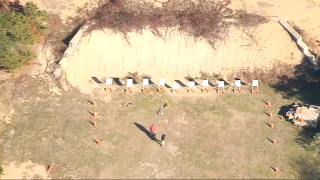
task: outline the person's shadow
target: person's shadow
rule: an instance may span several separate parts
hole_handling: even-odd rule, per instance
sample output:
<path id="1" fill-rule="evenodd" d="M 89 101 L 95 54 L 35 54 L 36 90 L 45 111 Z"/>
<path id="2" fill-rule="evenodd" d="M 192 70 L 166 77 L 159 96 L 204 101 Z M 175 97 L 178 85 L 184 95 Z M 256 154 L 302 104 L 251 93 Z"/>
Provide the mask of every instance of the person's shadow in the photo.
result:
<path id="1" fill-rule="evenodd" d="M 161 141 L 156 138 L 155 136 L 151 136 L 150 130 L 149 132 L 144 126 L 143 126 L 138 123 L 134 122 L 134 123 L 136 126 L 137 127 L 143 132 L 152 140 L 153 140 L 159 144 L 161 145 Z"/>

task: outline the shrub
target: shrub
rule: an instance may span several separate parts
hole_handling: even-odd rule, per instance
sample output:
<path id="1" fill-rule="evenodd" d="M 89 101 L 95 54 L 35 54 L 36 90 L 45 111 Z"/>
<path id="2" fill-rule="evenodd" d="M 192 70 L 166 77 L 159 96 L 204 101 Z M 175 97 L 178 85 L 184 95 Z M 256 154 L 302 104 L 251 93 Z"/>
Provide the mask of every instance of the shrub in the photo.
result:
<path id="1" fill-rule="evenodd" d="M 0 163 L 0 178 L 1 176 L 2 175 L 4 170 L 3 169 L 2 165 Z"/>
<path id="2" fill-rule="evenodd" d="M 21 8 L 14 8 L 17 6 L 12 6 L 11 9 L 1 9 L 0 14 L 0 68 L 8 70 L 12 70 L 20 68 L 22 65 L 36 57 L 33 48 L 33 46 L 37 40 L 39 40 L 44 32 L 45 28 L 46 13 L 44 11 L 40 11 L 35 4 L 31 3 L 27 3 L 25 7 Z"/>
<path id="3" fill-rule="evenodd" d="M 111 29 L 123 33 L 127 38 L 127 33 L 132 32 L 136 32 L 141 33 L 143 29 L 148 29 L 155 35 L 165 38 L 167 30 L 176 29 L 192 37 L 204 39 L 215 48 L 216 43 L 220 41 L 226 37 L 228 30 L 227 28 L 230 23 L 223 20 L 227 17 L 233 17 L 232 10 L 228 6 L 232 1 L 228 0 L 217 2 L 202 0 L 195 2 L 191 0 L 177 1 L 170 1 L 163 3 L 161 8 L 158 8 L 149 3 L 125 2 L 125 0 L 110 0 L 100 4 L 86 4 L 84 7 L 78 8 L 78 16 L 72 19 L 75 22 L 89 25 L 88 32 L 96 30 Z M 247 23 L 251 22 L 258 23 L 256 25 L 266 22 L 262 16 L 247 13 L 243 12 L 238 12 L 239 19 L 243 20 Z"/>

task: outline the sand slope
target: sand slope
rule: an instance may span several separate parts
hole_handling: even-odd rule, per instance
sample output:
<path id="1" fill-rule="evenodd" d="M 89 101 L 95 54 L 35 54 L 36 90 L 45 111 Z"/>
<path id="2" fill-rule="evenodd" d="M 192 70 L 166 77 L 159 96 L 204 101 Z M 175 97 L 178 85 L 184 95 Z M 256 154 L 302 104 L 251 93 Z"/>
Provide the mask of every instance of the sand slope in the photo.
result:
<path id="1" fill-rule="evenodd" d="M 95 31 L 89 36 L 84 37 L 78 46 L 78 49 L 70 59 L 65 69 L 67 74 L 68 79 L 72 85 L 82 88 L 87 88 L 90 78 L 95 76 L 104 80 L 107 77 L 123 77 L 129 72 L 133 72 L 137 71 L 141 74 L 149 74 L 157 83 L 159 78 L 166 78 L 169 83 L 174 79 L 182 79 L 187 76 L 200 76 L 200 71 L 221 74 L 225 76 L 242 68 L 247 68 L 264 67 L 271 68 L 275 62 L 284 62 L 290 64 L 299 64 L 303 56 L 295 44 L 285 30 L 277 22 L 271 22 L 245 32 L 241 29 L 231 28 L 229 37 L 215 50 L 204 40 L 200 40 L 195 42 L 193 38 L 188 37 L 181 33 L 174 31 L 168 36 L 166 41 L 153 35 L 150 31 L 144 31 L 140 36 L 132 32 L 129 36 L 131 47 L 120 34 L 114 34 L 109 31 L 104 32 L 100 31 Z M 252 34 L 258 42 L 251 39 L 246 33 Z"/>

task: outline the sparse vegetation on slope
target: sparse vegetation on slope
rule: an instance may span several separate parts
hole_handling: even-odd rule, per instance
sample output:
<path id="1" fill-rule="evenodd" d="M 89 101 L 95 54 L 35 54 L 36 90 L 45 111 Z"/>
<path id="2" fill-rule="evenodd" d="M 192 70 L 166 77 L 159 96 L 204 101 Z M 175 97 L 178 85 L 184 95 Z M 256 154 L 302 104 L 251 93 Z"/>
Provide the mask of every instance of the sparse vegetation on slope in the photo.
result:
<path id="1" fill-rule="evenodd" d="M 167 32 L 173 28 L 184 32 L 193 37 L 206 39 L 211 45 L 215 46 L 217 42 L 226 37 L 227 33 L 228 22 L 224 19 L 232 18 L 236 18 L 241 25 L 252 25 L 252 21 L 256 25 L 267 22 L 265 18 L 261 16 L 251 14 L 241 11 L 234 13 L 228 6 L 231 1 L 212 2 L 212 1 L 201 0 L 196 3 L 190 0 L 180 1 L 170 1 L 162 4 L 161 8 L 156 7 L 151 4 L 145 3 L 139 3 L 135 2 L 129 3 L 124 0 L 113 0 L 106 3 L 97 3 L 87 4 L 81 8 L 78 9 L 78 16 L 72 19 L 75 22 L 85 24 L 89 24 L 89 32 L 96 30 L 102 30 L 106 28 L 113 29 L 117 32 L 122 32 L 125 36 L 130 32 L 136 32 L 141 33 L 143 29 L 149 29 L 154 35 L 159 36 L 165 39 Z"/>

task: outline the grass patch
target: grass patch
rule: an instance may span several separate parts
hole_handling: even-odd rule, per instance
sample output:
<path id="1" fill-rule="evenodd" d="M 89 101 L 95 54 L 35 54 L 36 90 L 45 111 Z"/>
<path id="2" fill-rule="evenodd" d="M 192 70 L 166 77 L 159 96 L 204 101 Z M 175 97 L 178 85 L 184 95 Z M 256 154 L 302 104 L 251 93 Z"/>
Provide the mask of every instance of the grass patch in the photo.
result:
<path id="1" fill-rule="evenodd" d="M 306 151 L 296 142 L 297 129 L 288 122 L 276 118 L 270 119 L 263 111 L 276 113 L 283 104 L 287 104 L 288 100 L 284 99 L 267 86 L 261 87 L 259 94 L 252 94 L 245 92 L 237 94 L 229 92 L 223 95 L 208 95 L 208 97 L 198 97 L 194 96 L 186 98 L 174 95 L 153 93 L 148 94 L 137 92 L 130 94 L 111 92 L 111 101 L 105 102 L 102 97 L 106 94 L 97 94 L 92 97 L 98 104 L 95 108 L 89 103 L 86 96 L 75 90 L 64 92 L 59 96 L 50 93 L 44 89 L 36 91 L 33 85 L 38 83 L 21 84 L 22 89 L 32 88 L 24 92 L 25 98 L 23 103 L 17 103 L 16 114 L 2 135 L 1 146 L 5 148 L 1 155 L 5 160 L 14 160 L 21 162 L 29 159 L 35 163 L 46 166 L 53 163 L 55 168 L 52 172 L 52 178 L 172 178 L 273 178 L 274 174 L 269 166 L 281 166 L 281 173 L 277 174 L 277 178 L 295 178 L 301 176 L 292 157 L 309 158 L 314 152 Z M 151 140 L 144 131 L 148 131 L 151 124 L 155 124 L 159 127 L 157 136 L 159 140 L 161 132 L 165 132 L 167 136 L 165 147 L 161 148 L 159 144 Z M 167 102 L 171 104 L 170 109 L 165 109 L 165 115 L 159 115 L 155 112 Z M 273 107 L 269 108 L 262 100 L 266 101 L 272 97 Z M 95 120 L 89 112 L 99 112 L 99 117 Z M 273 145 L 268 139 L 277 139 L 277 145 Z M 275 128 L 271 129 L 265 123 L 274 123 Z M 101 139 L 102 143 L 98 146 L 93 140 Z M 93 121 L 98 122 L 98 127 L 91 126 Z M 133 123 L 140 123 L 140 128 Z M 132 107 L 126 104 L 133 103 Z"/>

